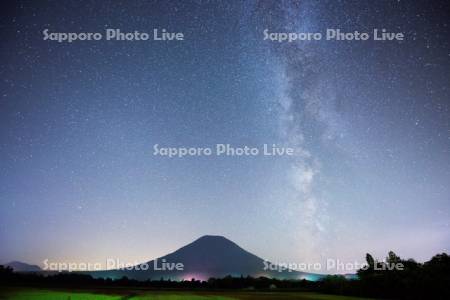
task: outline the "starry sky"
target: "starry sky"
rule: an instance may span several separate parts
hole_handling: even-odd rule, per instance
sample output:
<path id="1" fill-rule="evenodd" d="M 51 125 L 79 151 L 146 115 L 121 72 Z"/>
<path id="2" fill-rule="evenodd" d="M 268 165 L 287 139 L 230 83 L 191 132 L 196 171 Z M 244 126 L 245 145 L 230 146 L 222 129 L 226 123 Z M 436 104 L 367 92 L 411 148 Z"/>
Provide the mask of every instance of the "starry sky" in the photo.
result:
<path id="1" fill-rule="evenodd" d="M 87 1 L 82 5 L 75 1 L 44 2 L 18 1 L 1 5 L 0 34 L 0 262 L 16 260 L 39 264 L 46 259 L 56 262 L 104 262 L 108 257 L 130 262 L 144 262 L 172 251 L 205 234 L 224 235 L 252 253 L 275 262 L 318 262 L 330 257 L 346 261 L 363 261 L 366 251 L 381 259 L 389 250 L 422 262 L 438 252 L 450 251 L 450 50 L 449 5 L 443 1 L 383 1 Z M 170 158 L 152 155 L 154 143 L 169 147 L 212 147 L 217 143 L 258 147 L 265 143 L 296 148 L 297 155 L 290 157 L 233 157 L 221 156 Z M 184 34 L 184 41 L 77 41 L 70 43 L 43 40 L 43 29 L 53 32 L 103 32 L 107 28 L 118 28 L 122 31 L 153 32 L 154 27 Z M 288 43 L 264 40 L 263 32 L 323 32 L 329 27 L 348 32 L 370 32 L 375 28 L 404 33 L 405 41 L 300 41 Z"/>

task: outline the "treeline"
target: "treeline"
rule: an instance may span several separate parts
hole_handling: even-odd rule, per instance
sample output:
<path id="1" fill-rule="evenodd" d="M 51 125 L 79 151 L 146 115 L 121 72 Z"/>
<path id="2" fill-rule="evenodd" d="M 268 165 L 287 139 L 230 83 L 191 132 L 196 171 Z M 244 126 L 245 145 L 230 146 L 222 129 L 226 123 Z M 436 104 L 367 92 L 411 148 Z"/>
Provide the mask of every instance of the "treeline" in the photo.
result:
<path id="1" fill-rule="evenodd" d="M 235 277 L 227 276 L 223 278 L 211 278 L 207 281 L 202 281 L 193 279 L 180 281 L 159 279 L 160 280 L 149 280 L 143 281 L 131 279 L 124 277 L 119 279 L 103 278 L 94 278 L 90 275 L 73 272 L 63 272 L 51 274 L 46 274 L 31 272 L 13 272 L 13 268 L 0 266 L 0 286 L 53 287 L 76 288 L 123 287 L 143 288 L 166 289 L 219 289 L 223 290 L 230 289 L 246 289 L 250 290 L 275 289 L 291 289 L 314 290 L 318 284 L 314 282 L 305 280 L 282 280 L 263 277 L 256 278 L 250 277 Z"/>
<path id="2" fill-rule="evenodd" d="M 380 262 L 375 260 L 370 254 L 366 254 L 367 268 L 358 270 L 358 280 L 347 280 L 341 276 L 329 276 L 320 282 L 319 291 L 327 293 L 371 297 L 378 298 L 401 299 L 450 299 L 450 256 L 444 253 L 436 255 L 429 261 L 422 264 L 411 259 L 405 260 L 401 258 L 391 251 L 388 255 L 385 261 Z"/>
<path id="3" fill-rule="evenodd" d="M 119 279 L 103 278 L 94 278 L 90 275 L 73 272 L 65 272 L 46 274 L 35 272 L 13 272 L 13 269 L 9 267 L 0 266 L 0 285 L 8 286 L 45 287 L 81 288 L 114 287 L 139 287 L 162 288 L 202 288 L 206 282 L 196 280 L 188 281 L 154 280 L 140 281 L 123 277 Z"/>
<path id="4" fill-rule="evenodd" d="M 125 287 L 160 289 L 212 289 L 219 290 L 236 289 L 259 290 L 296 291 L 313 291 L 334 294 L 395 299 L 450 299 L 450 257 L 445 253 L 434 256 L 430 261 L 423 263 L 418 263 L 413 260 L 403 260 L 391 251 L 385 261 L 380 262 L 375 260 L 369 253 L 366 257 L 367 267 L 358 271 L 359 280 L 349 280 L 342 276 L 328 276 L 321 280 L 315 282 L 303 280 L 283 280 L 267 278 L 237 277 L 211 278 L 207 281 L 192 280 L 188 281 L 155 280 L 139 281 L 126 278 L 111 280 L 113 279 L 94 278 L 89 275 L 74 273 L 58 273 L 51 275 L 45 275 L 37 273 L 18 273 L 7 267 L 0 266 L 0 286 L 15 286 L 73 288 Z"/>

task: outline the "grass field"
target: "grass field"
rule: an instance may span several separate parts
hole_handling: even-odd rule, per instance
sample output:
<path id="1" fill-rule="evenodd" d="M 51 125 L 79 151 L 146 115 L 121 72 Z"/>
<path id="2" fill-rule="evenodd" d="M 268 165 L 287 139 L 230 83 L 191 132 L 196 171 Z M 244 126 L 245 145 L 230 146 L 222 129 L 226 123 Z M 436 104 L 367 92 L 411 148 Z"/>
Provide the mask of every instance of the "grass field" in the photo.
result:
<path id="1" fill-rule="evenodd" d="M 178 300 L 251 300 L 255 299 L 270 300 L 362 300 L 362 298 L 328 295 L 323 294 L 300 292 L 244 292 L 240 291 L 212 292 L 192 292 L 188 291 L 184 292 L 168 291 L 146 291 L 138 290 L 134 291 L 112 290 L 87 291 L 81 292 L 76 292 L 57 290 L 31 289 L 10 289 L 0 293 L 0 299 L 17 300 Z"/>

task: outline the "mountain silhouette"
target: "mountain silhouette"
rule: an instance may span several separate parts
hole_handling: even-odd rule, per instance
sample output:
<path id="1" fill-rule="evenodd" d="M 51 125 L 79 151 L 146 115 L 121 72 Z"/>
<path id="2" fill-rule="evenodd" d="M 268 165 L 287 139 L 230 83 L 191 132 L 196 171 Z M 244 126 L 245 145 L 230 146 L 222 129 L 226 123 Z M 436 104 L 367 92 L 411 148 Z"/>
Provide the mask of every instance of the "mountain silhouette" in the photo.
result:
<path id="1" fill-rule="evenodd" d="M 42 270 L 39 266 L 35 265 L 33 265 L 18 261 L 13 261 L 6 264 L 4 265 L 10 267 L 16 272 L 35 272 L 42 271 Z"/>
<path id="2" fill-rule="evenodd" d="M 284 279 L 304 279 L 314 280 L 320 278 L 322 275 L 308 273 L 291 270 L 272 270 L 265 268 L 270 263 L 247 251 L 242 248 L 235 243 L 222 236 L 205 235 L 191 243 L 169 254 L 143 264 L 137 265 L 135 269 L 131 270 L 118 270 L 91 272 L 88 273 L 96 277 L 102 277 L 119 278 L 125 276 L 131 279 L 144 280 L 151 279 L 156 280 L 160 279 L 185 280 L 190 280 L 193 278 L 201 280 L 206 280 L 212 277 L 217 278 L 221 278 L 230 275 L 235 277 L 244 276 L 277 278 Z M 174 269 L 177 263 L 182 263 L 182 269 Z"/>

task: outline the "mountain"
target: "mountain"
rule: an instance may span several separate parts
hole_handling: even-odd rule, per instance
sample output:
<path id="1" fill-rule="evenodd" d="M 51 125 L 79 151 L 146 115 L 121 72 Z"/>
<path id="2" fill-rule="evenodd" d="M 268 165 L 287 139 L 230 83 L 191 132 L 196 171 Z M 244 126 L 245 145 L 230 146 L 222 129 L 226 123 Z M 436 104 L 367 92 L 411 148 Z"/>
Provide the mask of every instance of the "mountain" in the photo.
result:
<path id="1" fill-rule="evenodd" d="M 270 263 L 247 251 L 225 237 L 206 235 L 183 247 L 174 252 L 159 258 L 137 266 L 132 270 L 118 270 L 91 272 L 88 273 L 96 277 L 102 277 L 119 278 L 123 276 L 134 279 L 142 280 L 151 279 L 156 280 L 160 278 L 178 280 L 189 280 L 193 278 L 201 280 L 206 280 L 211 277 L 220 278 L 224 277 L 228 275 L 235 276 L 247 276 L 258 277 L 262 276 L 274 278 L 291 279 L 303 279 L 316 280 L 322 275 L 294 271 L 292 270 L 274 270 L 272 267 L 271 270 L 264 268 Z M 178 271 L 176 268 L 176 264 L 180 264 Z"/>
<path id="2" fill-rule="evenodd" d="M 13 261 L 4 265 L 7 266 L 11 267 L 14 271 L 19 272 L 35 272 L 42 271 L 42 270 L 39 266 L 35 265 L 33 265 L 17 261 Z"/>

